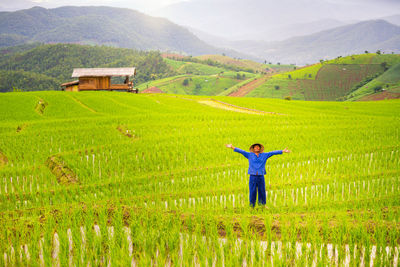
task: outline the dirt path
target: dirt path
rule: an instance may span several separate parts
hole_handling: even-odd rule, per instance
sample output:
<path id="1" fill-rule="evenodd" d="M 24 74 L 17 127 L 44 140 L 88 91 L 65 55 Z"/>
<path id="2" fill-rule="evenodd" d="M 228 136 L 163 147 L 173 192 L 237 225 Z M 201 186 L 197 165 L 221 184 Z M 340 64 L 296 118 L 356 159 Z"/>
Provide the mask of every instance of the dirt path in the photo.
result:
<path id="1" fill-rule="evenodd" d="M 91 108 L 85 104 L 81 102 L 81 101 L 74 97 L 70 95 L 68 95 L 71 99 L 78 103 L 79 105 L 88 110 L 94 113 L 97 113 L 97 111 Z"/>
<path id="2" fill-rule="evenodd" d="M 229 96 L 240 97 L 242 97 L 246 95 L 256 88 L 260 86 L 265 82 L 272 76 L 270 75 L 265 75 L 252 81 L 242 86 L 236 91 L 231 93 Z"/>
<path id="3" fill-rule="evenodd" d="M 238 106 L 228 103 L 213 99 L 207 99 L 205 100 L 200 100 L 197 102 L 216 108 L 218 108 L 226 110 L 238 112 L 250 114 L 263 115 L 268 114 L 281 115 L 285 115 L 272 112 L 268 112 L 244 107 Z"/>

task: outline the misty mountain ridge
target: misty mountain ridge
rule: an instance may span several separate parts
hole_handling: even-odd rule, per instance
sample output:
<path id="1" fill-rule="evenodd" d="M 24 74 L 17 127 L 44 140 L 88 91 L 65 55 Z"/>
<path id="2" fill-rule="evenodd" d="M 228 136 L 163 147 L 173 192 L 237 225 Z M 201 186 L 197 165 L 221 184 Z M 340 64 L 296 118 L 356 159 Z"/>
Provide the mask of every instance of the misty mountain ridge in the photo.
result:
<path id="1" fill-rule="evenodd" d="M 148 16 L 140 12 L 128 9 L 108 7 L 74 7 L 70 6 L 51 9 L 47 9 L 39 7 L 13 12 L 0 12 L 0 47 L 10 46 L 32 42 L 55 43 L 70 43 L 103 45 L 144 50 L 157 50 L 182 53 L 190 55 L 217 54 L 225 54 L 235 57 L 263 60 L 274 63 L 295 64 L 302 65 L 317 62 L 321 59 L 330 59 L 340 56 L 362 53 L 366 50 L 373 52 L 380 50 L 387 53 L 400 53 L 400 27 L 381 20 L 362 21 L 354 24 L 337 27 L 304 36 L 293 37 L 282 41 L 269 42 L 265 41 L 232 41 L 193 29 L 188 29 L 173 23 L 166 19 Z M 294 30 L 298 29 L 298 33 L 317 30 L 318 21 L 313 23 L 299 24 L 298 28 L 291 26 Z M 344 22 L 324 19 L 319 21 L 322 27 L 339 24 Z"/>
<path id="2" fill-rule="evenodd" d="M 371 20 L 343 26 L 300 37 L 293 37 L 283 41 L 268 42 L 262 41 L 243 41 L 229 42 L 229 47 L 241 52 L 250 54 L 268 61 L 302 65 L 317 62 L 321 59 L 332 59 L 338 56 L 342 56 L 363 53 L 366 51 L 374 52 L 378 50 L 388 53 L 400 53 L 400 27 L 383 20 Z"/>
<path id="3" fill-rule="evenodd" d="M 164 18 L 152 17 L 131 9 L 107 7 L 75 7 L 70 6 L 51 9 L 39 7 L 11 12 L 0 12 L 0 46 L 9 46 L 32 42 L 55 43 L 71 43 L 105 45 L 117 47 L 145 50 L 157 50 L 175 52 L 182 52 L 190 55 L 211 54 L 219 54 L 224 53 L 238 57 L 243 55 L 235 52 L 214 47 L 202 41 L 185 28 L 171 22 Z"/>
<path id="4" fill-rule="evenodd" d="M 159 16 L 166 17 L 178 24 L 197 29 L 210 34 L 223 37 L 229 40 L 263 40 L 270 41 L 286 39 L 295 35 L 306 35 L 327 29 L 361 21 L 392 16 L 394 11 L 400 10 L 400 1 L 375 1 L 349 0 L 345 1 L 317 0 L 283 0 L 279 1 L 269 0 L 254 0 L 250 1 L 234 0 L 188 0 L 175 3 L 161 8 L 155 13 Z M 303 30 L 295 31 L 300 28 L 306 28 Z M 286 36 L 286 32 L 291 33 Z"/>

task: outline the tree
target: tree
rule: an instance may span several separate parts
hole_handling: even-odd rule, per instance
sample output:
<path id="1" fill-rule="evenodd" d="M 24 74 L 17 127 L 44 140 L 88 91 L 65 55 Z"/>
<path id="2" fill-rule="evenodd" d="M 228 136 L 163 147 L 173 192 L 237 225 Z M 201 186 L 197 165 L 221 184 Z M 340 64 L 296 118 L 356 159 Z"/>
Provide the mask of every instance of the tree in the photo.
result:
<path id="1" fill-rule="evenodd" d="M 381 85 L 377 85 L 376 87 L 375 85 L 374 92 L 376 93 L 382 90 L 382 86 Z"/>
<path id="2" fill-rule="evenodd" d="M 241 80 L 245 78 L 245 74 L 242 75 L 239 73 L 236 74 L 236 79 Z"/>
<path id="3" fill-rule="evenodd" d="M 291 79 L 292 79 L 292 78 L 291 74 L 288 74 L 288 78 Z"/>
<path id="4" fill-rule="evenodd" d="M 196 84 L 195 88 L 193 92 L 196 96 L 197 95 L 199 94 L 202 87 L 200 84 Z"/>
<path id="5" fill-rule="evenodd" d="M 276 85 L 274 86 L 275 90 L 279 90 L 280 88 L 280 86 L 278 85 Z"/>
<path id="6" fill-rule="evenodd" d="M 381 50 L 377 50 L 376 53 L 378 55 L 382 54 L 381 53 Z"/>
<path id="7" fill-rule="evenodd" d="M 365 54 L 368 54 L 370 52 L 366 50 L 365 49 Z"/>
<path id="8" fill-rule="evenodd" d="M 185 79 L 184 80 L 182 84 L 184 85 L 182 86 L 188 86 L 189 84 L 189 79 L 187 78 Z"/>
<path id="9" fill-rule="evenodd" d="M 291 100 L 293 98 L 290 96 L 285 96 L 284 99 L 287 100 Z"/>

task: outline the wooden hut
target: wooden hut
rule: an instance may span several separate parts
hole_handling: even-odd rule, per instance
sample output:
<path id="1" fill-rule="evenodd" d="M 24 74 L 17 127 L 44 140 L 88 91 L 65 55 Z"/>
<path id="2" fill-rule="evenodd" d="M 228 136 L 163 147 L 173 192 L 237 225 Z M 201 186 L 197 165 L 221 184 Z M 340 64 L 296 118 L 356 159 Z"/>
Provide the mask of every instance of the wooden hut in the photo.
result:
<path id="1" fill-rule="evenodd" d="M 62 90 L 69 91 L 84 91 L 103 90 L 112 91 L 117 90 L 121 91 L 136 92 L 136 94 L 138 90 L 133 88 L 133 82 L 129 79 L 133 79 L 136 74 L 136 68 L 75 68 L 72 73 L 72 77 L 80 79 L 75 81 L 61 84 Z M 123 84 L 111 84 L 111 77 L 125 77 Z"/>

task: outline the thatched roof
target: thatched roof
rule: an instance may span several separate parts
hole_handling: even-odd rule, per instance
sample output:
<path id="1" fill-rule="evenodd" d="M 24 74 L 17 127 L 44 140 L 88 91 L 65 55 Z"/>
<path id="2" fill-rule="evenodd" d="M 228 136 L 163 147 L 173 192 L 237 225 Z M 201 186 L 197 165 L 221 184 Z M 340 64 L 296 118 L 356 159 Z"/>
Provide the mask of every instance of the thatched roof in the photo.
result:
<path id="1" fill-rule="evenodd" d="M 136 74 L 136 69 L 134 68 L 75 68 L 72 73 L 72 77 L 94 77 L 113 76 L 132 76 Z"/>

